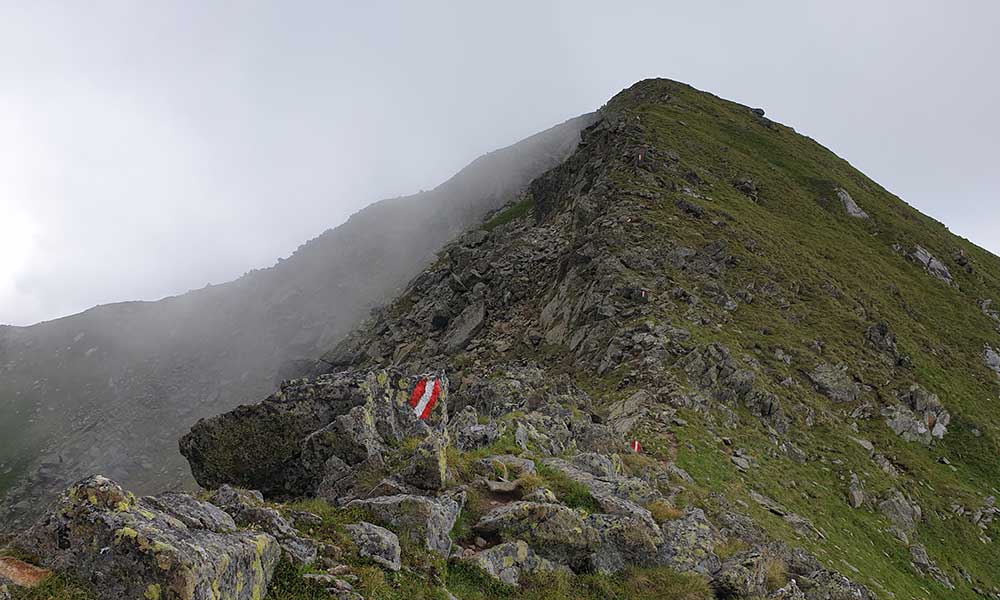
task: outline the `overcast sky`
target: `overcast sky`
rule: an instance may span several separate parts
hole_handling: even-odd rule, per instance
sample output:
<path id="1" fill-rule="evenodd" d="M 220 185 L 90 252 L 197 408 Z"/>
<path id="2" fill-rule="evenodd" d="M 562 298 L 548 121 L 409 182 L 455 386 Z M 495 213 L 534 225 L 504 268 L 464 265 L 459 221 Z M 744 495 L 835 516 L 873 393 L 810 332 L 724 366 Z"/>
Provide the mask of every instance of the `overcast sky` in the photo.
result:
<path id="1" fill-rule="evenodd" d="M 157 298 L 228 280 L 274 261 L 372 201 L 434 187 L 477 156 L 601 105 L 617 91 L 644 77 L 668 77 L 746 104 L 765 107 L 769 116 L 817 139 L 905 200 L 986 248 L 1000 253 L 1000 41 L 1000 1 L 788 1 L 474 2 L 57 2 L 0 0 L 0 323 L 28 324 L 114 301 Z"/>

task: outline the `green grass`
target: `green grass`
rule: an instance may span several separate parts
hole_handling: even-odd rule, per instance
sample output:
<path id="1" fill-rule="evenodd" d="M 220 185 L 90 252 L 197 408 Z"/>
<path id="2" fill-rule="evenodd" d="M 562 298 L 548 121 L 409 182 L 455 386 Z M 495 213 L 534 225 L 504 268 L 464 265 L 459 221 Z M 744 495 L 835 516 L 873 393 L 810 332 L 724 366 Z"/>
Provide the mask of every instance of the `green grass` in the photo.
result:
<path id="1" fill-rule="evenodd" d="M 524 199 L 509 206 L 503 209 L 498 213 L 483 224 L 482 228 L 489 231 L 523 217 L 530 213 L 533 207 L 533 201 L 530 199 Z"/>
<path id="2" fill-rule="evenodd" d="M 600 506 L 587 487 L 581 483 L 573 480 L 561 472 L 557 470 L 542 464 L 536 464 L 537 474 L 542 478 L 544 485 L 553 491 L 559 501 L 572 508 L 582 509 L 590 513 L 597 513 L 601 512 Z"/>
<path id="3" fill-rule="evenodd" d="M 95 600 L 96 596 L 86 585 L 66 575 L 56 574 L 35 588 L 22 588 L 14 586 L 9 586 L 13 600 Z"/>
<path id="4" fill-rule="evenodd" d="M 458 564 L 450 569 L 447 583 L 449 590 L 463 600 L 709 600 L 713 597 L 705 580 L 699 576 L 680 574 L 665 568 L 649 569 L 634 569 L 615 576 L 587 575 L 570 577 L 565 575 L 549 574 L 526 578 L 519 589 L 511 588 L 492 579 L 474 567 Z"/>

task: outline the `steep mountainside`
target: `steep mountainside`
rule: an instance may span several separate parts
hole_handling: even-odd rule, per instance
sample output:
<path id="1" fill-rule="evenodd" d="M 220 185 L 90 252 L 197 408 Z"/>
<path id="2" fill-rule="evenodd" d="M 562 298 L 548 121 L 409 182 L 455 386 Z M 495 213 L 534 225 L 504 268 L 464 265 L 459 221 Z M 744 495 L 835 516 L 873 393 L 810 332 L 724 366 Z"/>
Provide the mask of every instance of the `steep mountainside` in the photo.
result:
<path id="1" fill-rule="evenodd" d="M 104 472 L 142 492 L 176 486 L 190 479 L 176 446 L 177 437 L 199 418 L 230 409 L 241 400 L 266 394 L 276 381 L 295 373 L 299 359 L 313 358 L 357 325 L 372 307 L 386 301 L 427 264 L 440 245 L 517 196 L 530 181 L 568 156 L 579 140 L 579 131 L 595 118 L 587 114 L 478 159 L 434 191 L 378 202 L 352 216 L 346 223 L 317 237 L 271 268 L 251 272 L 236 281 L 153 302 L 131 302 L 97 307 L 81 314 L 29 327 L 0 327 L 0 497 L 7 494 L 0 510 L 0 529 L 25 523 L 17 517 L 36 512 L 68 483 L 91 472 Z"/>
<path id="2" fill-rule="evenodd" d="M 1000 598 L 996 494 L 1000 485 L 1000 318 L 991 301 L 1000 298 L 1000 258 L 946 231 L 812 140 L 752 109 L 668 80 L 646 80 L 612 98 L 570 157 L 533 181 L 518 200 L 447 245 L 395 300 L 374 312 L 367 322 L 263 401 L 199 421 L 179 442 L 206 501 L 180 495 L 134 499 L 105 478 L 83 480 L 64 495 L 59 508 L 13 544 L 21 554 L 84 579 L 101 599 L 121 597 L 124 587 L 157 598 L 260 598 L 266 586 L 272 599 L 493 600 L 500 598 L 654 600 L 680 599 L 867 600 L 874 598 Z M 225 548 L 225 561 L 198 548 Z"/>
<path id="3" fill-rule="evenodd" d="M 595 515 L 618 512 L 580 470 L 596 453 L 612 470 L 605 479 L 636 477 L 657 485 L 667 505 L 688 520 L 704 511 L 712 525 L 684 540 L 664 540 L 656 552 L 707 550 L 705 562 L 666 561 L 668 565 L 707 573 L 720 597 L 773 596 L 781 583 L 795 578 L 807 597 L 1000 598 L 995 497 L 999 485 L 1000 319 L 990 300 L 1000 297 L 1000 260 L 916 211 L 815 142 L 751 109 L 673 82 L 651 79 L 616 95 L 571 158 L 533 182 L 522 200 L 451 245 L 402 294 L 315 366 L 314 374 L 392 366 L 406 372 L 446 371 L 450 380 L 450 481 L 469 494 L 453 538 L 477 557 L 475 537 L 526 540 L 534 553 L 583 573 L 602 566 L 562 552 L 579 533 L 540 539 L 523 504 L 497 516 L 498 488 L 462 470 L 472 448 L 476 457 L 514 452 L 549 468 L 549 486 L 559 487 L 553 469 L 589 486 L 589 502 L 569 487 L 559 501 Z M 258 437 L 244 427 L 256 412 L 238 412 L 201 423 L 181 443 L 201 484 L 212 487 L 226 482 L 261 489 L 276 499 L 315 494 L 336 504 L 401 487 L 347 485 L 330 462 L 315 472 L 315 436 L 299 450 L 277 427 Z M 275 463 L 233 466 L 232 442 L 244 438 L 286 445 L 269 453 Z M 305 395 L 299 381 L 260 406 Z M 834 571 L 868 588 L 825 586 Z M 664 537 L 679 515 L 660 509 Z M 819 570 L 789 548 L 805 549 L 828 571 Z M 642 445 L 639 457 L 626 448 L 633 439 Z M 615 444 L 602 437 L 609 429 L 619 437 Z M 300 478 L 281 479 L 297 468 Z"/>

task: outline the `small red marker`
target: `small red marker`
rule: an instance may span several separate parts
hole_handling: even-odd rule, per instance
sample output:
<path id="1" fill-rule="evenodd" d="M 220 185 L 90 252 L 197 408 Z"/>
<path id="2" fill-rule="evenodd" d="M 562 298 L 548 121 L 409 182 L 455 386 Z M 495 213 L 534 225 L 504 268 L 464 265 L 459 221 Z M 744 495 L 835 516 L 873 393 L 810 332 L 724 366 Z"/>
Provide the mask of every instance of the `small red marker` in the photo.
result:
<path id="1" fill-rule="evenodd" d="M 630 445 L 632 450 L 636 453 L 641 453 L 641 445 L 639 441 L 637 440 L 633 440 Z"/>

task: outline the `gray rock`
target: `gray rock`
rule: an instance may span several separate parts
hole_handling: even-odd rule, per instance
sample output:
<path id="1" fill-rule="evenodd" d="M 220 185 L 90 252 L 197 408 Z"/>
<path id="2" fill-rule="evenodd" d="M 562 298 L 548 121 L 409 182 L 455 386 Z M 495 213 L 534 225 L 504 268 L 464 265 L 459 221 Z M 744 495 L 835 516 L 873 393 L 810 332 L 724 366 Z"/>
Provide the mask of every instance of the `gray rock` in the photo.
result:
<path id="1" fill-rule="evenodd" d="M 423 490 L 442 490 L 445 486 L 447 472 L 446 437 L 437 433 L 430 433 L 414 450 L 409 459 L 409 465 L 402 473 L 403 481 Z"/>
<path id="2" fill-rule="evenodd" d="M 464 349 L 469 342 L 479 331 L 482 327 L 485 319 L 485 302 L 478 301 L 466 307 L 451 323 L 443 341 L 444 351 L 448 354 L 453 354 Z"/>
<path id="3" fill-rule="evenodd" d="M 231 533 L 237 531 L 237 526 L 232 517 L 226 512 L 212 504 L 198 500 L 188 494 L 173 492 L 167 492 L 157 496 L 145 497 L 144 501 L 159 510 L 176 518 L 189 528 L 210 530 L 219 533 Z"/>
<path id="4" fill-rule="evenodd" d="M 536 472 L 535 462 L 529 459 L 507 454 L 508 455 L 495 455 L 482 459 L 482 463 L 487 467 L 490 472 L 503 479 L 514 479 L 533 474 Z"/>
<path id="5" fill-rule="evenodd" d="M 309 564 L 315 561 L 317 554 L 316 544 L 311 539 L 300 537 L 294 528 L 277 510 L 263 505 L 263 501 L 259 491 L 240 490 L 224 484 L 208 500 L 229 514 L 238 526 L 249 527 L 271 534 L 277 540 L 288 557 L 296 563 Z"/>
<path id="6" fill-rule="evenodd" d="M 401 551 L 397 535 L 386 529 L 366 522 L 361 522 L 345 526 L 348 532 L 358 549 L 359 554 L 363 557 L 369 558 L 380 565 L 392 571 L 399 571 L 401 567 L 400 557 Z"/>
<path id="7" fill-rule="evenodd" d="M 929 575 L 948 589 L 954 589 L 954 586 L 945 574 L 929 556 L 925 547 L 919 544 L 912 544 L 909 549 L 913 566 L 919 571 Z"/>
<path id="8" fill-rule="evenodd" d="M 837 187 L 835 191 L 839 200 L 840 200 L 849 216 L 862 219 L 870 219 L 869 215 L 859 207 L 850 195 L 845 189 Z"/>
<path id="9" fill-rule="evenodd" d="M 909 500 L 903 493 L 895 489 L 890 496 L 881 501 L 878 506 L 880 511 L 896 528 L 905 533 L 910 533 L 915 530 L 922 517 L 922 511 L 919 505 Z"/>
<path id="10" fill-rule="evenodd" d="M 661 541 L 661 532 L 650 516 L 647 520 L 641 518 L 618 514 L 590 514 L 585 521 L 585 527 L 593 531 L 596 538 L 595 544 L 590 553 L 589 562 L 589 570 L 606 574 L 619 572 L 631 565 L 642 565 L 646 566 L 655 564 L 659 545 Z"/>
<path id="11" fill-rule="evenodd" d="M 848 491 L 848 501 L 851 507 L 857 509 L 864 505 L 865 495 L 861 483 L 856 474 L 851 474 L 851 482 Z"/>
<path id="12" fill-rule="evenodd" d="M 1000 352 L 987 345 L 984 350 L 984 363 L 989 369 L 993 371 L 1000 377 Z"/>
<path id="13" fill-rule="evenodd" d="M 516 540 L 511 542 L 506 542 L 479 552 L 473 557 L 472 561 L 490 576 L 510 586 L 518 586 L 521 576 L 543 573 L 561 572 L 568 575 L 572 573 L 568 567 L 551 562 L 537 555 L 524 541 Z"/>
<path id="14" fill-rule="evenodd" d="M 449 421 L 449 430 L 455 446 L 460 450 L 467 451 L 490 445 L 500 437 L 501 432 L 497 424 L 492 420 L 484 424 L 480 423 L 478 412 L 474 406 L 468 405 Z"/>
<path id="15" fill-rule="evenodd" d="M 474 531 L 486 538 L 519 539 L 528 543 L 539 555 L 575 569 L 586 569 L 589 565 L 589 557 L 598 545 L 597 533 L 587 525 L 579 513 L 563 505 L 516 501 L 496 508 L 484 516 L 474 525 Z"/>
<path id="16" fill-rule="evenodd" d="M 308 511 L 294 510 L 286 510 L 287 513 L 296 527 L 301 529 L 321 526 L 324 520 L 320 516 Z"/>
<path id="17" fill-rule="evenodd" d="M 39 558 L 45 566 L 61 572 L 66 572 L 90 583 L 101 600 L 119 600 L 123 598 L 176 598 L 182 600 L 210 600 L 218 597 L 217 588 L 226 590 L 238 600 L 263 598 L 280 555 L 280 548 L 274 537 L 264 532 L 228 531 L 230 523 L 210 506 L 193 499 L 173 494 L 162 496 L 153 501 L 138 499 L 107 478 L 92 476 L 73 485 L 62 495 L 54 509 L 13 542 L 15 548 Z M 176 507 L 168 511 L 160 510 L 175 503 Z"/>
<path id="18" fill-rule="evenodd" d="M 401 494 L 393 496 L 387 496 L 355 500 L 349 503 L 347 507 L 357 507 L 367 511 L 375 522 L 394 531 L 413 542 L 444 557 L 449 557 L 452 543 L 449 534 L 461 510 L 461 504 L 453 498 L 432 499 L 428 497 Z"/>
<path id="19" fill-rule="evenodd" d="M 827 363 L 821 363 L 808 375 L 818 391 L 835 402 L 853 402 L 860 396 L 860 387 L 849 374 L 846 365 L 833 366 Z"/>
<path id="20" fill-rule="evenodd" d="M 932 254 L 926 249 L 919 245 L 917 245 L 910 254 L 907 255 L 910 259 L 919 264 L 931 275 L 949 284 L 953 283 L 953 279 L 948 268 Z"/>
<path id="21" fill-rule="evenodd" d="M 714 552 L 715 546 L 723 541 L 723 537 L 710 523 L 701 509 L 687 508 L 680 519 L 666 521 L 661 524 L 662 538 L 657 558 L 659 564 L 684 572 L 695 572 L 708 575 L 718 572 L 721 562 Z"/>
<path id="22" fill-rule="evenodd" d="M 918 385 L 913 385 L 905 391 L 899 394 L 900 405 L 891 406 L 883 408 L 882 413 L 886 420 L 887 425 L 898 435 L 907 441 L 914 441 L 927 445 L 934 439 L 941 439 L 947 432 L 947 428 L 951 419 L 950 414 L 942 405 L 936 395 L 929 392 Z"/>
<path id="23" fill-rule="evenodd" d="M 607 458 L 591 453 L 575 455 L 570 461 L 558 458 L 547 458 L 542 461 L 544 465 L 560 472 L 571 480 L 584 486 L 595 499 L 615 497 L 635 502 L 644 503 L 661 498 L 661 494 L 644 479 L 613 474 L 616 470 Z M 595 475 L 594 472 L 600 473 L 601 476 Z M 608 462 L 604 464 L 601 458 Z M 581 465 L 589 469 L 585 470 Z"/>

